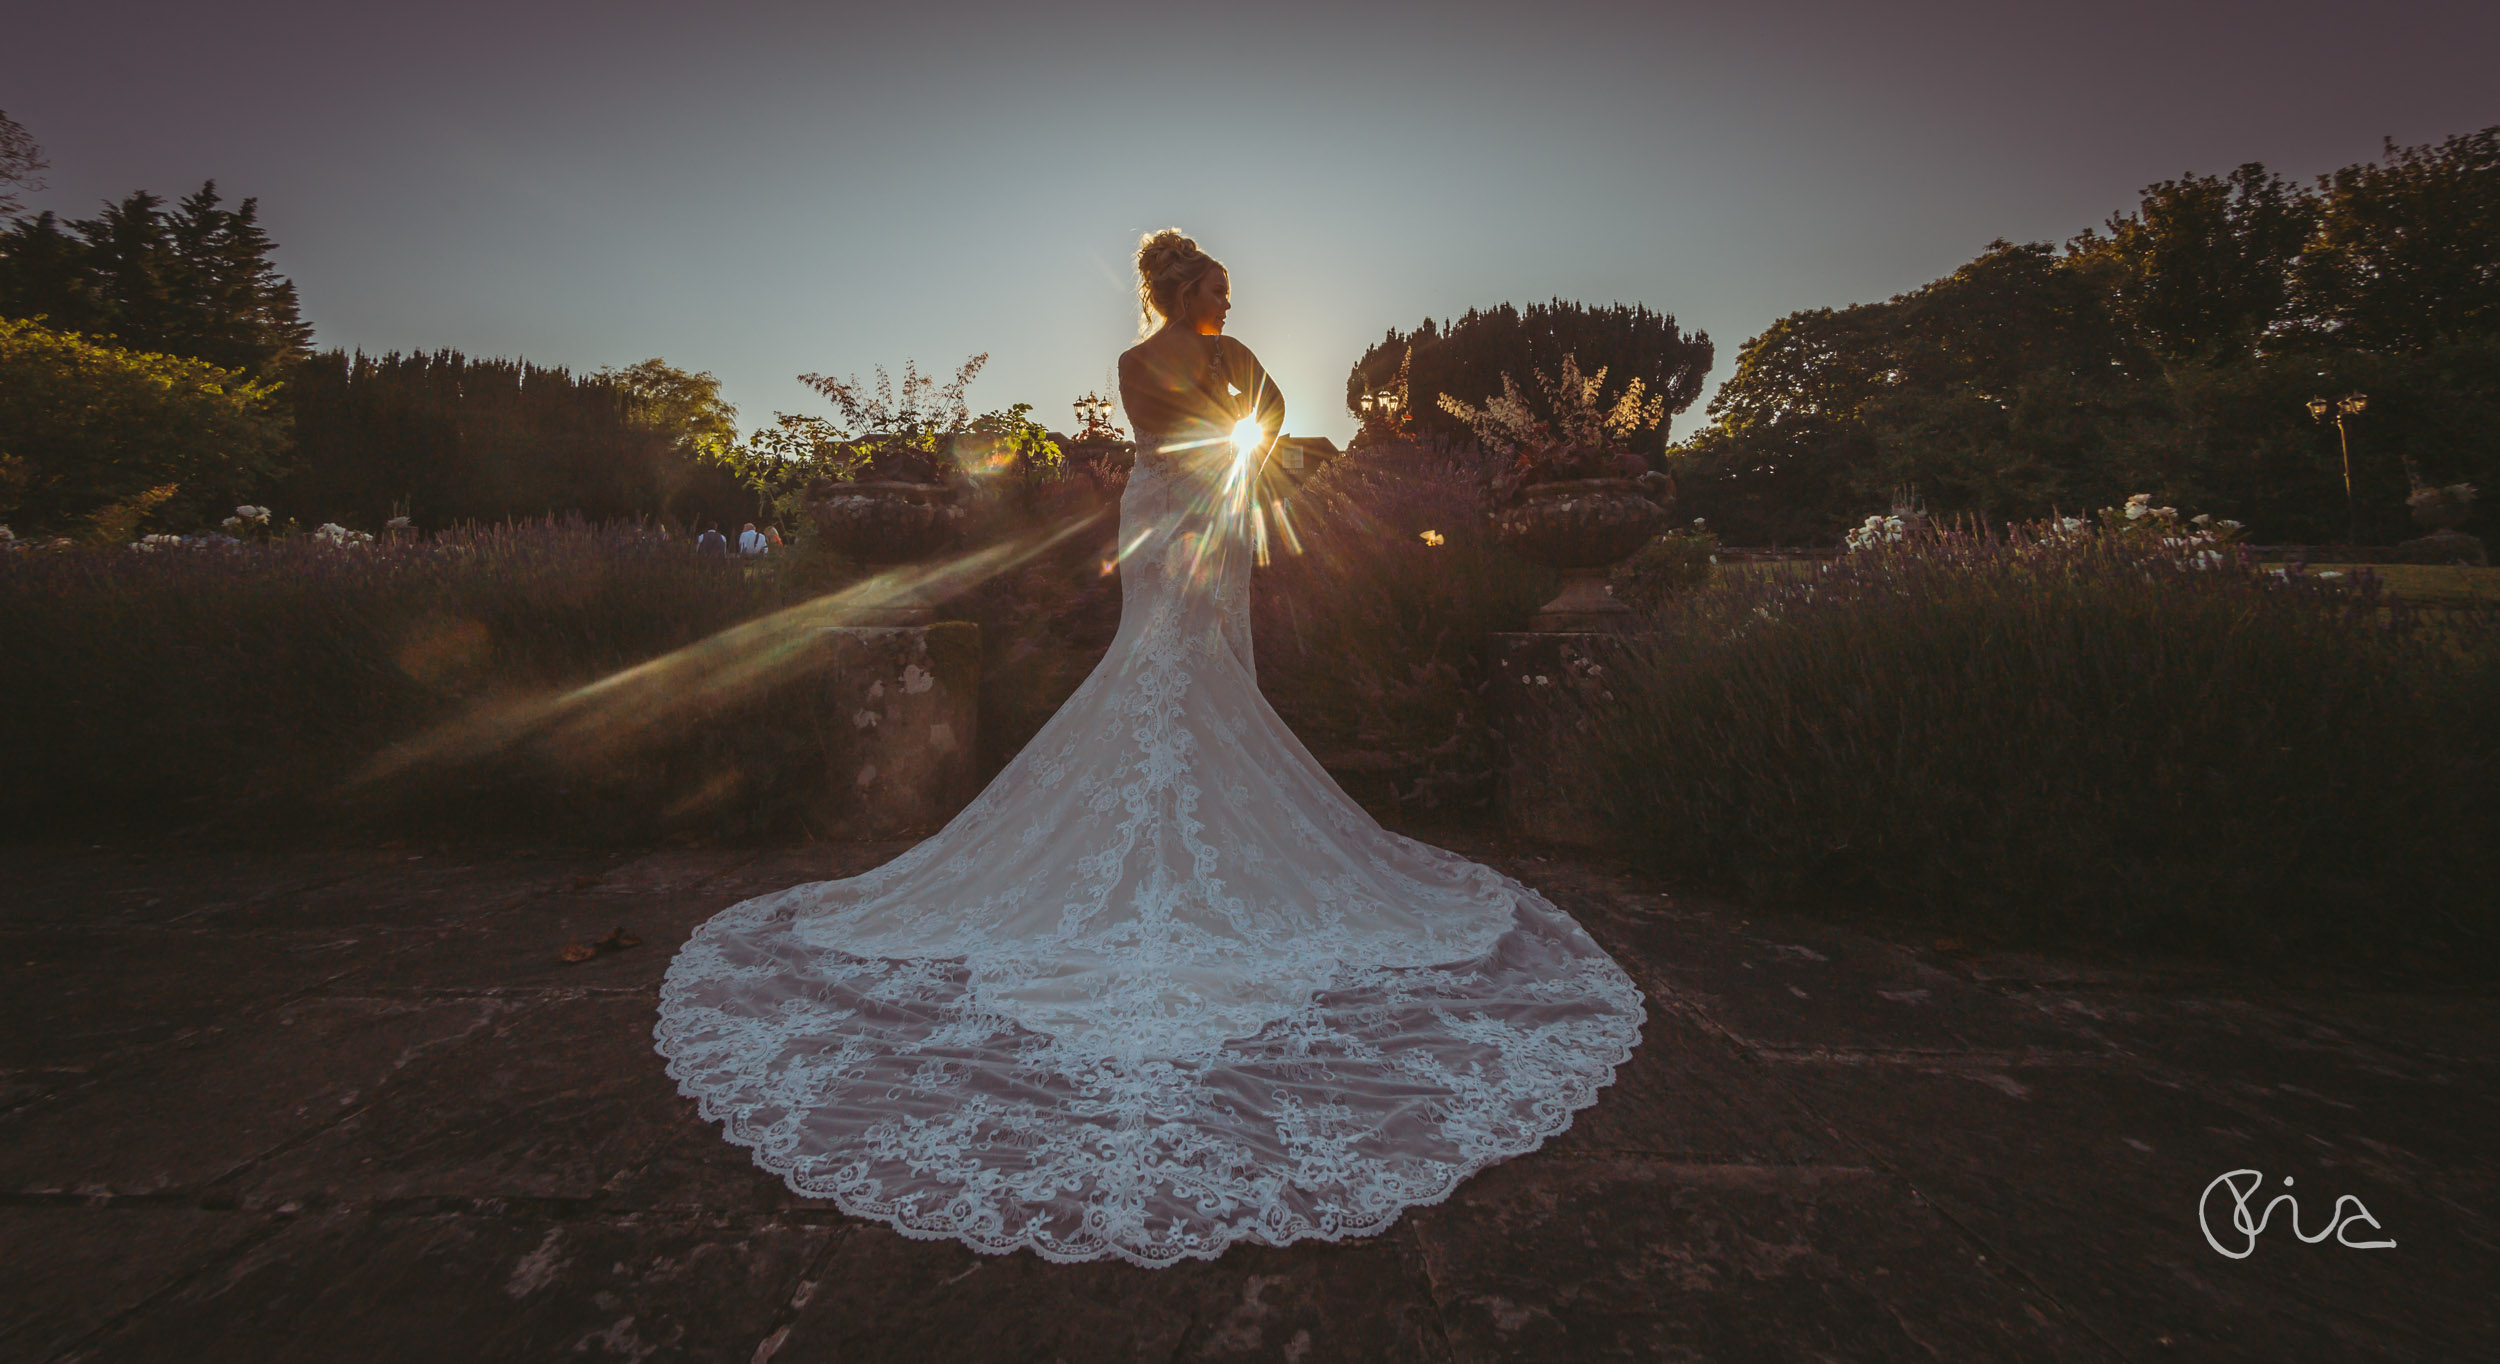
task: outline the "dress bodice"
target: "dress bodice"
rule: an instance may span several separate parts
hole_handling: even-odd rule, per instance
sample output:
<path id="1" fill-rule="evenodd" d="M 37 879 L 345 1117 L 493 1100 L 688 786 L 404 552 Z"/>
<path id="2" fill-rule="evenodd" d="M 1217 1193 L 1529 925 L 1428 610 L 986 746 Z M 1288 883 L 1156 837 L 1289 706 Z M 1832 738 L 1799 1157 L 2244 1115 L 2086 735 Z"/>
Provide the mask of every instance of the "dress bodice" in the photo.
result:
<path id="1" fill-rule="evenodd" d="M 1247 347 L 1229 337 L 1189 335 L 1140 345 L 1122 357 L 1120 390 L 1122 406 L 1137 432 L 1139 444 L 1167 450 L 1225 440 L 1241 417 L 1256 416 L 1272 435 L 1281 424 L 1284 403 L 1274 383 Z"/>

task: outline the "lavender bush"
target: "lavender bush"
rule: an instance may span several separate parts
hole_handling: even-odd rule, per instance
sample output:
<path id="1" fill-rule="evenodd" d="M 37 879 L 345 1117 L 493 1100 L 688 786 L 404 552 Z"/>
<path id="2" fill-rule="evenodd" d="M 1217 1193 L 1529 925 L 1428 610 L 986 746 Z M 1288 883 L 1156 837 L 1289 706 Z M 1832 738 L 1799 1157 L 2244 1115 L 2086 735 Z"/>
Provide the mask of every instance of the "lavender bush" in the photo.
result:
<path id="1" fill-rule="evenodd" d="M 1725 885 L 1753 900 L 1855 908 L 1956 925 L 1980 938 L 2157 941 L 2239 949 L 2308 944 L 2347 949 L 2429 938 L 2490 949 L 2496 928 L 2489 886 L 2500 829 L 2500 630 L 2488 615 L 2427 628 L 2365 576 L 2325 582 L 2261 567 L 2240 552 L 2067 522 L 2031 533 L 1876 536 L 1842 561 L 1721 577 L 1715 586 L 1666 600 L 1592 699 L 1598 740 L 1576 756 L 1606 790 L 1621 837 L 1643 858 Z"/>
<path id="2" fill-rule="evenodd" d="M 683 646 L 785 603 L 792 593 L 781 577 L 695 557 L 690 542 L 648 528 L 544 521 L 363 542 L 326 534 L 248 545 L 214 539 L 134 550 L 19 551 L 0 555 L 0 633 L 18 645 L 0 652 L 0 813 L 18 830 L 267 818 L 273 808 L 329 816 L 365 801 L 379 813 L 414 816 L 401 802 L 417 799 L 425 814 L 493 826 L 517 806 L 534 819 L 623 833 L 647 831 L 666 791 L 702 785 L 705 763 L 741 763 L 753 820 L 772 822 L 774 792 L 794 790 L 808 747 L 801 716 L 783 739 L 737 754 L 672 751 L 663 734 L 604 773 L 548 770 L 523 752 L 429 776 L 436 788 L 354 786 L 350 778 L 392 742 L 501 699 L 582 683 Z"/>

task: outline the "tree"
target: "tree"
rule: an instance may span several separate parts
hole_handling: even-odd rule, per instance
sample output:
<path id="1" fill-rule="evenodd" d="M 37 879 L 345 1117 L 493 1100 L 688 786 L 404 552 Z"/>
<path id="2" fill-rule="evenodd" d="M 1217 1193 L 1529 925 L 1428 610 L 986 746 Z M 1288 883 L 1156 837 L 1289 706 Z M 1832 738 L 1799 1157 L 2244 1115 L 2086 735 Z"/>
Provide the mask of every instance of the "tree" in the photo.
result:
<path id="1" fill-rule="evenodd" d="M 2334 345 L 2378 349 L 2417 349 L 2500 335 L 2500 125 L 2431 146 L 2398 147 L 2387 141 L 2381 161 L 2343 168 L 2319 179 L 2320 225 L 2296 272 L 2303 301 L 2323 339 Z"/>
<path id="2" fill-rule="evenodd" d="M 16 215 L 23 207 L 18 191 L 39 191 L 46 187 L 38 174 L 50 165 L 42 155 L 40 148 L 26 129 L 0 110 L 0 215 Z"/>
<path id="3" fill-rule="evenodd" d="M 719 379 L 709 371 L 689 372 L 654 357 L 623 369 L 605 368 L 594 377 L 626 394 L 629 413 L 636 423 L 667 438 L 676 459 L 657 461 L 652 465 L 659 487 L 659 514 L 672 517 L 698 481 L 719 484 L 719 458 L 738 441 L 737 409 L 721 397 Z"/>
<path id="4" fill-rule="evenodd" d="M 109 337 L 125 347 L 192 358 L 276 381 L 309 353 L 311 330 L 301 319 L 295 288 L 269 261 L 276 246 L 259 224 L 256 198 L 225 210 L 211 180 L 168 212 L 161 197 L 141 191 L 109 205 L 96 218 L 64 222 L 48 212 L 0 230 L 0 316 L 43 317 L 56 328 Z"/>
<path id="5" fill-rule="evenodd" d="M 2105 494 L 2075 472 L 2120 462 L 2109 447 L 2134 438 L 2148 418 L 2135 382 L 2158 369 L 2113 316 L 2094 278 L 2069 266 L 2049 245 L 1997 242 L 1952 275 L 1883 303 L 1793 314 L 1747 343 L 1707 411 L 1714 423 L 1673 453 L 1686 508 L 1709 519 L 1731 542 L 1823 543 L 1909 485 L 1945 508 L 2008 517 L 2035 515 Z"/>
<path id="6" fill-rule="evenodd" d="M 617 374 L 582 376 L 525 361 L 472 359 L 457 352 L 375 356 L 331 351 L 302 364 L 289 386 L 297 434 L 294 470 L 268 497 L 274 506 L 301 519 L 329 519 L 352 525 L 375 525 L 399 505 L 425 526 L 568 513 L 598 521 L 651 515 L 670 519 L 732 516 L 750 504 L 732 477 L 707 458 L 702 444 L 717 434 L 727 411 L 708 375 L 689 374 L 655 359 Z"/>
<path id="7" fill-rule="evenodd" d="M 1898 323 L 1897 303 L 1802 311 L 1778 320 L 1740 349 L 1732 376 L 1722 384 L 1706 409 L 1717 432 L 1734 437 L 1753 435 L 1781 425 L 1810 421 L 1849 423 L 1860 418 L 1867 403 L 1898 378 L 1893 352 Z"/>
<path id="8" fill-rule="evenodd" d="M 1443 394 L 1472 405 L 1505 393 L 1503 375 L 1525 385 L 1533 372 L 1559 373 L 1565 356 L 1574 356 L 1583 373 L 1605 369 L 1608 379 L 1597 405 L 1610 407 L 1636 380 L 1669 417 L 1691 406 L 1715 357 L 1706 333 L 1684 334 L 1672 317 L 1638 306 L 1595 307 L 1558 300 L 1521 309 L 1508 304 L 1470 313 L 1443 329 L 1427 319 L 1409 334 L 1391 331 L 1356 363 L 1347 381 L 1347 410 L 1362 419 L 1364 393 L 1395 389 L 1402 377 L 1409 397 L 1403 414 L 1417 434 L 1465 439 L 1469 424 L 1439 406 Z M 1551 421 L 1560 415 L 1543 407 L 1542 394 L 1529 395 L 1536 416 Z"/>
<path id="9" fill-rule="evenodd" d="M 1824 542 L 1908 485 L 1934 510 L 2019 520 L 2112 503 L 2135 491 L 2247 522 L 2259 540 L 2340 540 L 2348 528 L 2337 434 L 2309 419 L 2309 397 L 2367 391 L 2371 403 L 2355 440 L 2352 481 L 2367 539 L 2404 537 L 2407 481 L 2500 483 L 2490 430 L 2500 419 L 2500 131 L 2500 127 L 2430 146 L 2388 149 L 2379 161 L 2336 171 L 2305 192 L 2257 165 L 2148 185 L 2136 206 L 2066 246 L 1995 244 L 1950 276 L 1882 303 L 1791 314 L 1748 342 L 1708 410 L 1712 423 L 1672 453 L 1685 503 L 1733 542 Z"/>
<path id="10" fill-rule="evenodd" d="M 22 527 L 59 530 L 171 487 L 153 500 L 159 521 L 174 526 L 202 525 L 251 492 L 277 468 L 286 446 L 288 415 L 272 388 L 241 373 L 195 360 L 114 347 L 29 321 L 0 318 L 0 498 L 0 516 L 15 516 Z"/>
<path id="11" fill-rule="evenodd" d="M 2252 162 L 2224 177 L 2190 176 L 2145 187 L 2136 212 L 2110 216 L 2106 236 L 2090 229 L 2068 245 L 2073 267 L 2100 274 L 2114 314 L 2146 348 L 2169 362 L 2222 362 L 2254 356 L 2263 341 L 2291 326 L 2292 272 L 2319 220 L 2316 204 L 2301 189 Z"/>
<path id="12" fill-rule="evenodd" d="M 628 367 L 603 369 L 594 377 L 625 392 L 634 420 L 671 438 L 675 448 L 690 458 L 708 456 L 738 440 L 737 409 L 721 398 L 719 379 L 709 371 L 689 372 L 655 357 Z"/>

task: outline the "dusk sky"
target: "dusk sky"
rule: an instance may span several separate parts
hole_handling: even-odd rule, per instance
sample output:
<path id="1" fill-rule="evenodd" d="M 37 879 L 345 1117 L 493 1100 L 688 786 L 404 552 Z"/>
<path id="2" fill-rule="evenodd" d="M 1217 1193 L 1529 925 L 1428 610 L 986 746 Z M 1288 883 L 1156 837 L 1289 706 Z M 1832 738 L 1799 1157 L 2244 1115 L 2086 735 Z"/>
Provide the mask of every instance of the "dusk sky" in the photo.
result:
<path id="1" fill-rule="evenodd" d="M 2377 154 L 2382 136 L 2417 143 L 2500 123 L 2500 4 L 2159 4 L 1245 5 L 369 4 L 19 3 L 0 33 L 0 101 L 54 163 L 29 205 L 79 217 L 136 188 L 175 197 L 212 176 L 229 198 L 256 196 L 320 345 L 377 350 L 450 348 L 590 370 L 653 356 L 717 373 L 750 427 L 777 410 L 826 411 L 792 376 L 993 357 L 970 396 L 976 410 L 1029 400 L 1057 428 L 1137 333 L 1129 257 L 1141 230 L 1180 225 L 1233 269 L 1233 331 L 1262 355 L 1290 400 L 1289 430 L 1346 437 L 1342 387 L 1350 363 L 1388 328 L 1504 301 L 1642 302 L 1714 337 L 1723 380 L 1738 346 L 1784 312 L 1886 298 L 1951 270 L 1994 238 L 2062 240 L 2127 206 L 2148 181 L 2258 161 L 2300 179 Z"/>

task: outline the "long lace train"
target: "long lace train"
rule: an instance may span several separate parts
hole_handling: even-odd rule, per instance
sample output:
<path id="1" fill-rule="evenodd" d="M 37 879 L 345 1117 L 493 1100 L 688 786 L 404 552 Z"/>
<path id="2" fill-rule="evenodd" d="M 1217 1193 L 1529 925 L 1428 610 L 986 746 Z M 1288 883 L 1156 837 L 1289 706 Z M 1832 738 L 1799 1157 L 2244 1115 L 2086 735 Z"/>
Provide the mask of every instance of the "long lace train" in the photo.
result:
<path id="1" fill-rule="evenodd" d="M 702 925 L 666 973 L 656 1038 L 682 1091 L 793 1189 L 918 1236 L 1069 1261 L 1115 1256 L 1148 1267 L 1215 1255 L 1237 1240 L 1274 1244 L 1372 1234 L 1487 1165 L 1535 1148 L 1593 1101 L 1637 1042 L 1645 1011 L 1633 982 L 1576 924 L 1537 893 L 1459 856 L 1383 830 L 1327 777 L 1257 692 L 1247 620 L 1249 488 L 1238 461 L 1143 446 L 1122 502 L 1122 629 L 1100 665 L 1024 751 L 939 834 L 865 876 L 793 887 L 733 906 Z"/>

